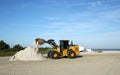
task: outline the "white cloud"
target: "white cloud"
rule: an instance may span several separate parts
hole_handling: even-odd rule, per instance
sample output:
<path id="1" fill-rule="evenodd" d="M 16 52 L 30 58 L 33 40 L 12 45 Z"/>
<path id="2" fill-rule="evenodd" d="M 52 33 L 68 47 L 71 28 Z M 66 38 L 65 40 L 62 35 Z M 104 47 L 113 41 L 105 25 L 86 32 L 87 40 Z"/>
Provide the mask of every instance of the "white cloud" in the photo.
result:
<path id="1" fill-rule="evenodd" d="M 101 13 L 101 17 L 103 17 L 103 19 L 106 19 L 111 21 L 120 22 L 120 16 L 119 12 L 120 14 L 120 9 L 113 9 L 115 10 L 106 11 L 108 12 Z"/>
<path id="2" fill-rule="evenodd" d="M 74 35 L 78 35 L 84 33 L 84 34 L 87 33 L 93 32 L 99 29 L 99 26 L 89 23 L 85 23 L 79 22 L 78 23 L 74 22 L 68 22 L 70 23 L 64 22 L 54 22 L 49 25 L 51 26 L 46 27 L 47 29 L 47 31 L 44 31 L 49 33 L 50 32 L 52 32 L 57 35 L 59 34 L 60 35 L 64 35 L 65 37 L 65 34 L 70 35 L 68 34 Z M 98 28 L 97 29 L 97 27 L 98 27 Z M 50 30 L 51 31 L 49 31 L 49 30 Z"/>
<path id="3" fill-rule="evenodd" d="M 94 2 L 92 2 L 91 5 L 93 7 L 101 6 L 102 4 L 102 2 L 98 1 Z"/>
<path id="4" fill-rule="evenodd" d="M 45 17 L 45 19 L 50 20 L 60 20 L 62 18 L 58 17 Z"/>

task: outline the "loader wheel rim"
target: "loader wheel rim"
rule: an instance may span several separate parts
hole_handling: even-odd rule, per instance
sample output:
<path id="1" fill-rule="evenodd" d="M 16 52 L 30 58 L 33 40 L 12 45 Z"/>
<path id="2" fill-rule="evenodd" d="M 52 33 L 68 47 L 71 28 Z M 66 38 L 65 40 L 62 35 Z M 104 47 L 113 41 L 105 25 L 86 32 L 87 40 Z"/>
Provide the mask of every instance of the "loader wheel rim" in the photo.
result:
<path id="1" fill-rule="evenodd" d="M 56 52 L 53 56 L 53 57 L 57 57 L 57 53 Z"/>
<path id="2" fill-rule="evenodd" d="M 71 53 L 71 57 L 74 57 L 74 53 Z"/>

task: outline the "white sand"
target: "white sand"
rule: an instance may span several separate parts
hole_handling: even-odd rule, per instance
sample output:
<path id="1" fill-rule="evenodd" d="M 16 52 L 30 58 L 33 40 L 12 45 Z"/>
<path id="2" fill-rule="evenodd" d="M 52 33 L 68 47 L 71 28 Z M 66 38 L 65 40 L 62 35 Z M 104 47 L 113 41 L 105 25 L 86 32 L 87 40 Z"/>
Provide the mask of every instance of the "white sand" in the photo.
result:
<path id="1" fill-rule="evenodd" d="M 43 57 L 41 53 L 38 53 L 38 48 L 26 47 L 28 48 L 26 48 L 23 50 L 21 50 L 11 57 L 9 60 L 14 61 L 18 60 L 25 61 L 31 61 L 40 60 L 44 60 L 46 58 L 44 57 Z"/>
<path id="2" fill-rule="evenodd" d="M 120 51 L 104 51 L 100 53 L 92 51 L 90 52 L 81 52 L 80 55 L 97 55 L 110 54 L 120 54 Z"/>
<path id="3" fill-rule="evenodd" d="M 81 52 L 82 57 L 79 57 L 75 59 L 64 58 L 55 60 L 51 59 L 46 60 L 42 61 L 28 61 L 30 62 L 26 61 L 27 62 L 23 61 L 13 61 L 15 62 L 8 61 L 9 57 L 0 57 L 0 75 L 120 75 L 120 51 L 119 53 L 112 51 L 107 51 L 107 54 L 106 52 L 102 53 L 98 53 L 91 55 L 92 53 L 88 55 L 84 54 L 83 56 Z"/>
<path id="4" fill-rule="evenodd" d="M 88 55 L 81 53 L 80 56 L 82 55 L 82 57 L 79 57 L 75 59 L 64 58 L 60 59 L 55 59 L 57 60 L 50 59 L 42 61 L 13 61 L 15 62 L 8 61 L 9 57 L 0 57 L 0 75 L 120 75 L 120 52 L 108 51 L 107 50 L 107 54 L 106 51 L 102 53 L 95 53 L 92 55 L 91 55 L 92 53 L 87 53 L 90 55 Z"/>

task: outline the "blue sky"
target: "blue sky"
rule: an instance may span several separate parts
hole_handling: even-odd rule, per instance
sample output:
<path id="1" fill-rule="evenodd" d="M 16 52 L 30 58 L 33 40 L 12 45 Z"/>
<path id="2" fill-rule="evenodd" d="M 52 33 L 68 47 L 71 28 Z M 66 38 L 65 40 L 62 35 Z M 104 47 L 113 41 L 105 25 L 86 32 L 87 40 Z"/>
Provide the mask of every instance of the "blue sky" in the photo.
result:
<path id="1" fill-rule="evenodd" d="M 46 39 L 55 39 L 58 44 L 60 42 L 57 40 L 64 39 L 73 40 L 75 44 L 86 47 L 87 48 L 120 48 L 120 0 L 0 0 L 0 40 L 3 40 L 8 43 L 12 46 L 19 43 L 20 44 L 24 46 L 29 46 L 33 44 L 34 39 L 38 37 Z"/>

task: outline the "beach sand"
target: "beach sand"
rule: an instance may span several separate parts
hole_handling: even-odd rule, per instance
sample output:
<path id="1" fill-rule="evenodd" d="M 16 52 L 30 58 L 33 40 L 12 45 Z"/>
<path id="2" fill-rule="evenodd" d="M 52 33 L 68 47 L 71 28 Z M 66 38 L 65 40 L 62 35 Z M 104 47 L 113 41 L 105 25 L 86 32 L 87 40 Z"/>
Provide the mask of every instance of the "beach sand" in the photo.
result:
<path id="1" fill-rule="evenodd" d="M 11 57 L 0 57 L 0 75 L 120 75 L 120 51 L 116 52 L 118 51 L 104 51 L 103 53 L 87 52 L 82 52 L 77 58 L 73 59 L 65 58 L 53 60 L 54 59 L 50 59 L 39 61 L 11 61 L 7 60 Z"/>

